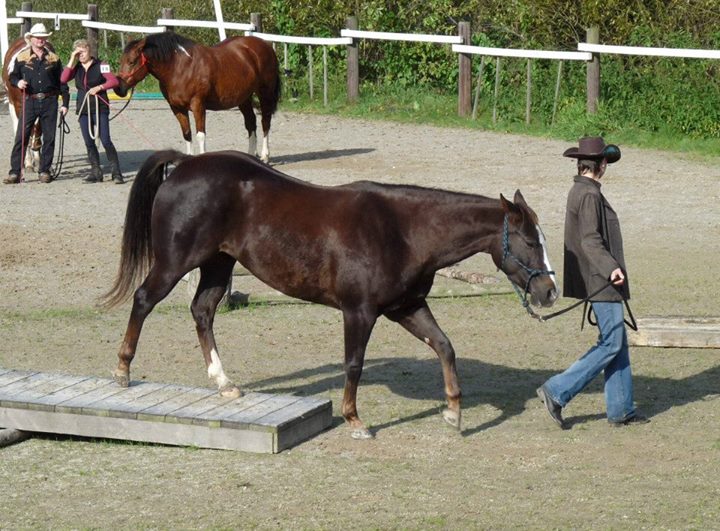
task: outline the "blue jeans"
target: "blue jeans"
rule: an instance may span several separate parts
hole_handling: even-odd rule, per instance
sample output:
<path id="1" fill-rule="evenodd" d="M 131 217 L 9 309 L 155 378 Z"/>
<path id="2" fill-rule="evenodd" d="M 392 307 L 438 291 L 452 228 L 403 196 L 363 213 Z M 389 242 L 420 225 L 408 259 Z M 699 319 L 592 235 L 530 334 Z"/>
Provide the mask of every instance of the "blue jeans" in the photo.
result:
<path id="1" fill-rule="evenodd" d="M 565 371 L 548 379 L 544 385 L 546 391 L 556 403 L 564 407 L 596 377 L 603 370 L 605 383 L 604 389 L 608 421 L 618 422 L 631 417 L 635 414 L 633 399 L 633 387 L 626 331 L 625 327 L 622 302 L 592 302 L 592 308 L 597 320 L 599 331 L 598 342 Z"/>
<path id="2" fill-rule="evenodd" d="M 100 111 L 99 116 L 99 136 L 103 146 L 107 151 L 108 147 L 113 148 L 114 146 L 111 140 L 109 122 L 109 111 Z M 90 128 L 95 125 L 95 114 L 93 111 L 93 117 L 92 121 L 87 114 L 81 114 L 78 119 L 79 121 L 81 131 L 86 147 L 91 148 L 96 146 L 96 140 L 90 136 Z"/>

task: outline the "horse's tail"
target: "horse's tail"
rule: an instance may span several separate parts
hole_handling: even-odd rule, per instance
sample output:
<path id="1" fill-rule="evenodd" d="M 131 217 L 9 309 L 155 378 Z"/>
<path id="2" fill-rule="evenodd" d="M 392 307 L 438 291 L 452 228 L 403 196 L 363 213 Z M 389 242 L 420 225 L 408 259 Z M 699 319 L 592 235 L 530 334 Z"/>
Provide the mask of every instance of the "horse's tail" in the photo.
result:
<path id="1" fill-rule="evenodd" d="M 276 112 L 281 96 L 282 90 L 282 76 L 278 68 L 278 72 L 276 77 L 276 81 L 274 89 L 273 98 L 272 113 L 274 114 Z"/>
<path id="2" fill-rule="evenodd" d="M 119 268 L 114 284 L 110 290 L 100 298 L 100 306 L 109 309 L 125 301 L 146 274 L 152 264 L 152 240 L 151 223 L 153 203 L 158 190 L 164 180 L 167 165 L 184 160 L 189 157 L 175 150 L 157 151 L 147 159 L 135 177 L 129 196 L 123 233 Z"/>

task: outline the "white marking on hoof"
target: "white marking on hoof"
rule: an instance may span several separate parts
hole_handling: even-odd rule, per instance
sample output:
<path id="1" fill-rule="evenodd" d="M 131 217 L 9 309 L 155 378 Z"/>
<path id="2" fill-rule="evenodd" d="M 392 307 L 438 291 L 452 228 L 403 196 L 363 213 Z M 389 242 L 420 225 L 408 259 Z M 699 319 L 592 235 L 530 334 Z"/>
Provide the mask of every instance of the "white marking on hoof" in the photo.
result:
<path id="1" fill-rule="evenodd" d="M 263 140 L 263 146 L 262 148 L 261 157 L 260 157 L 263 162 L 268 163 L 269 161 L 269 139 L 268 135 L 264 135 Z"/>
<path id="2" fill-rule="evenodd" d="M 197 138 L 199 154 L 205 153 L 206 151 L 206 142 L 205 144 L 206 134 L 203 132 L 198 132 L 196 135 Z"/>
<path id="3" fill-rule="evenodd" d="M 253 131 L 249 136 L 249 141 L 248 154 L 258 157 L 257 150 L 257 136 L 255 131 Z"/>
<path id="4" fill-rule="evenodd" d="M 351 433 L 351 437 L 356 440 L 366 440 L 373 439 L 374 435 L 366 428 L 356 428 Z"/>
<path id="5" fill-rule="evenodd" d="M 216 350 L 212 348 L 211 353 L 211 362 L 207 370 L 209 378 L 214 379 L 222 395 L 223 390 L 230 388 L 233 384 L 227 377 L 224 372 L 219 356 Z"/>
<path id="6" fill-rule="evenodd" d="M 191 155 L 193 155 L 193 147 L 192 140 L 188 141 L 186 141 L 186 154 Z"/>
<path id="7" fill-rule="evenodd" d="M 453 411 L 449 409 L 445 409 L 442 413 L 443 419 L 449 424 L 460 431 L 461 425 L 461 413 Z"/>

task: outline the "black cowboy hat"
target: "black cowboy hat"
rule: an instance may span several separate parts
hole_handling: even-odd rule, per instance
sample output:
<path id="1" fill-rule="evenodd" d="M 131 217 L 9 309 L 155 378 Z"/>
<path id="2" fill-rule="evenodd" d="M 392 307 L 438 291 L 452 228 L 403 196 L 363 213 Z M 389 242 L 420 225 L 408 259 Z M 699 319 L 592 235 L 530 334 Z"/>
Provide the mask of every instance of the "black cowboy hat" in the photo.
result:
<path id="1" fill-rule="evenodd" d="M 584 137 L 579 140 L 579 147 L 571 147 L 564 152 L 562 156 L 579 159 L 592 160 L 597 160 L 606 159 L 608 163 L 613 163 L 617 161 L 621 158 L 621 152 L 619 146 L 612 144 L 605 144 L 603 137 Z"/>

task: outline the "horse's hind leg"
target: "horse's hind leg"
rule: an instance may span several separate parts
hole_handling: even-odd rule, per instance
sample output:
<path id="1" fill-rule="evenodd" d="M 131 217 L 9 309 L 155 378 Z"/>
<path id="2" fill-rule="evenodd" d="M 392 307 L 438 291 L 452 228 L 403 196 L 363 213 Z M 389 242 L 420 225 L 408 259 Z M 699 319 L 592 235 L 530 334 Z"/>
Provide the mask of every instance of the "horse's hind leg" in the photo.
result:
<path id="1" fill-rule="evenodd" d="M 258 157 L 257 148 L 257 136 L 256 132 L 257 124 L 257 119 L 252 104 L 252 96 L 239 106 L 244 118 L 245 127 L 248 133 L 249 145 L 248 150 L 248 154 Z"/>
<path id="2" fill-rule="evenodd" d="M 262 161 L 268 163 L 269 161 L 269 137 L 272 117 L 275 105 L 271 100 L 270 97 L 261 93 L 259 98 L 261 111 L 261 121 L 263 133 L 263 143 L 260 157 Z"/>
<path id="3" fill-rule="evenodd" d="M 361 310 L 343 311 L 344 323 L 345 360 L 344 366 L 346 375 L 341 413 L 352 429 L 351 437 L 355 439 L 369 439 L 374 437 L 361 420 L 358 414 L 356 400 L 358 387 L 363 368 L 366 349 L 372 330 L 376 321 L 376 316 L 372 312 Z"/>
<path id="4" fill-rule="evenodd" d="M 448 409 L 443 412 L 443 418 L 451 425 L 459 430 L 461 426 L 461 392 L 458 381 L 455 359 L 455 352 L 449 339 L 439 327 L 426 302 L 423 300 L 416 305 L 385 314 L 388 318 L 398 323 L 416 337 L 430 346 L 437 354 L 440 360 L 442 368 Z"/>
<path id="5" fill-rule="evenodd" d="M 153 267 L 142 285 L 136 290 L 132 308 L 124 339 L 118 354 L 119 362 L 114 374 L 115 382 L 124 387 L 128 387 L 130 379 L 130 365 L 135 355 L 138 341 L 145 320 L 157 303 L 164 299 L 179 280 L 180 276 L 161 271 L 160 267 Z"/>
<path id="6" fill-rule="evenodd" d="M 195 321 L 198 336 L 207 367 L 208 377 L 214 379 L 222 396 L 235 398 L 241 396 L 241 392 L 225 374 L 218 353 L 213 331 L 214 316 L 218 305 L 224 294 L 236 260 L 225 253 L 220 253 L 201 266 L 201 276 L 197 291 L 191 305 L 191 311 Z"/>

